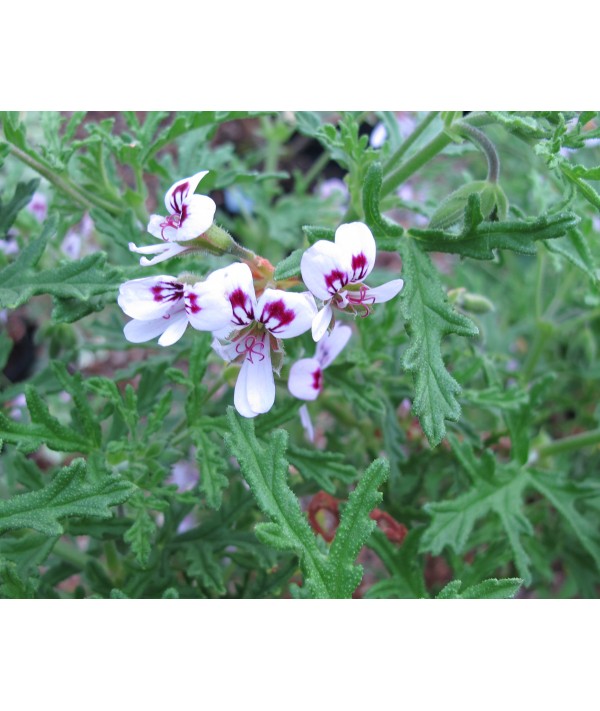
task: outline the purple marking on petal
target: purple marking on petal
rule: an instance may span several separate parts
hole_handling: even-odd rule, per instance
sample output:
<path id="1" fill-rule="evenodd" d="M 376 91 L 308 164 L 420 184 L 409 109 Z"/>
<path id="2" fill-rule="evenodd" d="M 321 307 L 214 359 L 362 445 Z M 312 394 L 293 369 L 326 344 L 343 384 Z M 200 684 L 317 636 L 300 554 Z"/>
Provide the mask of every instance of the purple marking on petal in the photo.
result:
<path id="1" fill-rule="evenodd" d="M 266 303 L 260 316 L 260 320 L 271 333 L 275 334 L 283 329 L 295 319 L 296 315 L 292 309 L 287 309 L 283 300 L 279 300 Z M 270 327 L 269 323 L 271 320 L 275 321 L 275 325 Z"/>
<path id="2" fill-rule="evenodd" d="M 254 311 L 250 297 L 241 288 L 237 288 L 231 293 L 228 296 L 233 312 L 233 321 L 236 325 L 243 326 L 254 320 Z"/>
<path id="3" fill-rule="evenodd" d="M 348 276 L 345 272 L 335 269 L 328 274 L 324 276 L 326 287 L 329 293 L 334 294 L 343 288 L 348 282 Z M 336 281 L 338 285 L 336 287 Z"/>
<path id="4" fill-rule="evenodd" d="M 320 392 L 322 388 L 322 373 L 321 369 L 316 369 L 312 374 L 312 388 Z"/>
<path id="5" fill-rule="evenodd" d="M 360 281 L 366 277 L 368 264 L 367 259 L 365 254 L 361 252 L 361 253 L 352 256 L 351 267 L 353 271 L 353 276 L 351 281 L 355 282 Z"/>
<path id="6" fill-rule="evenodd" d="M 184 182 L 175 188 L 172 193 L 170 201 L 171 208 L 174 213 L 182 213 L 184 194 L 186 194 L 189 188 L 189 182 Z"/>
<path id="7" fill-rule="evenodd" d="M 162 281 L 150 288 L 154 301 L 161 303 L 173 301 L 172 302 L 177 301 L 183 297 L 184 288 L 182 284 L 175 282 L 170 282 Z"/>
<path id="8" fill-rule="evenodd" d="M 186 312 L 194 314 L 198 314 L 202 310 L 198 302 L 198 295 L 193 292 L 189 292 L 186 297 L 186 302 L 185 304 Z"/>

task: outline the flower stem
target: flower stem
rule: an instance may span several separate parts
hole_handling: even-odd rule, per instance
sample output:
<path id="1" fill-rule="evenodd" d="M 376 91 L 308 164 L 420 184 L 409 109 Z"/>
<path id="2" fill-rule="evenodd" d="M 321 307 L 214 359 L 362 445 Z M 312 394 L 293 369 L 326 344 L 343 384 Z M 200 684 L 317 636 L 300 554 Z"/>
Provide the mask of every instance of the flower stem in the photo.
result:
<path id="1" fill-rule="evenodd" d="M 384 167 L 384 174 L 390 173 L 398 164 L 408 150 L 424 132 L 427 128 L 438 115 L 439 111 L 431 111 L 425 116 L 421 122 L 403 142 L 393 155 L 388 160 Z"/>
<path id="2" fill-rule="evenodd" d="M 552 456 L 568 452 L 589 446 L 600 444 L 600 428 L 592 430 L 560 439 L 542 446 L 537 450 L 540 457 L 545 457 Z"/>
<path id="3" fill-rule="evenodd" d="M 498 154 L 492 141 L 481 131 L 473 126 L 461 121 L 457 123 L 458 131 L 472 142 L 478 146 L 485 155 L 488 163 L 488 170 L 487 181 L 494 184 L 498 181 L 500 169 L 500 162 Z"/>
<path id="4" fill-rule="evenodd" d="M 124 208 L 97 196 L 88 193 L 80 188 L 76 187 L 70 180 L 62 178 L 49 168 L 22 150 L 10 143 L 10 152 L 19 160 L 30 167 L 45 178 L 59 190 L 68 196 L 82 207 L 87 210 L 95 206 L 103 209 L 112 214 L 118 215 L 124 212 Z"/>
<path id="5" fill-rule="evenodd" d="M 390 175 L 383 183 L 382 188 L 382 198 L 393 191 L 415 173 L 424 165 L 444 149 L 452 140 L 451 134 L 444 129 L 420 150 L 399 166 L 397 170 Z M 478 125 L 484 125 L 493 121 L 486 113 L 473 113 L 466 119 L 460 121 L 461 126 L 467 125 L 471 126 Z"/>

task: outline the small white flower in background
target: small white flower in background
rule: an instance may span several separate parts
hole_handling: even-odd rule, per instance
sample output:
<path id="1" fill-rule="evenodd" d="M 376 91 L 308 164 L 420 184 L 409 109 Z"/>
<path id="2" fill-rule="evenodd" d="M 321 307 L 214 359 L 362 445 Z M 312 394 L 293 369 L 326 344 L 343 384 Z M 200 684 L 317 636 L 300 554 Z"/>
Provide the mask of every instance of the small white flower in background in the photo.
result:
<path id="1" fill-rule="evenodd" d="M 69 230 L 65 236 L 61 244 L 61 251 L 68 257 L 72 259 L 78 259 L 81 254 L 82 247 L 91 235 L 94 228 L 94 222 L 86 212 L 80 222 Z"/>
<path id="2" fill-rule="evenodd" d="M 304 430 L 307 438 L 309 442 L 314 442 L 315 438 L 315 433 L 313 424 L 306 404 L 303 404 L 299 409 L 298 413 L 299 413 L 301 423 Z"/>
<path id="3" fill-rule="evenodd" d="M 321 392 L 323 385 L 323 370 L 327 368 L 345 347 L 352 334 L 352 329 L 348 326 L 337 323 L 329 334 L 326 334 L 317 344 L 314 358 L 306 358 L 296 361 L 291 368 L 288 381 L 288 388 L 293 396 L 299 399 L 308 401 L 315 400 Z"/>
<path id="4" fill-rule="evenodd" d="M 169 216 L 151 215 L 147 230 L 151 235 L 161 240 L 162 244 L 145 247 L 137 247 L 134 243 L 129 243 L 129 249 L 134 252 L 145 255 L 158 255 L 150 259 L 143 256 L 140 260 L 140 265 L 145 266 L 156 264 L 179 254 L 189 248 L 185 243 L 198 237 L 207 231 L 212 225 L 216 209 L 216 205 L 212 199 L 205 195 L 195 194 L 196 187 L 208 171 L 201 171 L 193 176 L 177 182 L 168 190 L 165 196 L 165 204 Z"/>
<path id="5" fill-rule="evenodd" d="M 172 345 L 180 339 L 191 321 L 197 330 L 210 331 L 223 327 L 223 319 L 218 310 L 221 302 L 210 291 L 205 282 L 200 282 L 192 286 L 185 284 L 170 276 L 162 275 L 128 281 L 120 286 L 118 301 L 119 305 L 126 315 L 134 319 L 125 326 L 124 333 L 127 340 L 133 343 L 145 342 L 159 336 L 158 344 L 162 346 Z"/>
<path id="6" fill-rule="evenodd" d="M 376 253 L 375 241 L 368 227 L 359 221 L 339 226 L 335 234 L 335 242 L 320 240 L 306 250 L 301 259 L 301 267 L 302 279 L 312 294 L 323 301 L 324 307 L 316 316 L 312 325 L 312 334 L 315 341 L 319 341 L 325 333 L 333 316 L 333 307 L 351 312 L 358 316 L 359 308 L 364 312 L 360 315 L 366 316 L 370 313 L 372 304 L 385 302 L 393 298 L 400 292 L 404 283 L 402 279 L 393 280 L 376 288 L 371 288 L 362 283 L 374 268 Z"/>
<path id="7" fill-rule="evenodd" d="M 181 460 L 173 465 L 170 476 L 165 483 L 175 484 L 179 492 L 184 492 L 192 490 L 198 484 L 199 478 L 199 471 L 197 466 L 194 462 L 187 460 Z"/>
<path id="8" fill-rule="evenodd" d="M 7 256 L 15 255 L 15 254 L 19 253 L 19 245 L 16 239 L 16 235 L 11 229 L 6 236 L 6 239 L 0 239 L 0 251 Z"/>
<path id="9" fill-rule="evenodd" d="M 374 128 L 370 135 L 369 142 L 371 147 L 375 149 L 381 148 L 385 142 L 387 138 L 387 130 L 384 124 L 380 122 Z"/>
<path id="10" fill-rule="evenodd" d="M 219 294 L 222 300 L 219 313 L 226 318 L 220 329 L 215 328 L 214 350 L 226 361 L 242 360 L 242 366 L 235 386 L 234 403 L 237 411 L 244 417 L 252 418 L 271 409 L 275 398 L 275 386 L 273 371 L 279 372 L 279 363 L 273 366 L 271 352 L 279 359 L 283 352 L 279 340 L 298 336 L 310 329 L 317 310 L 313 296 L 307 292 L 295 293 L 267 288 L 257 301 L 251 270 L 246 264 L 236 263 L 212 273 L 204 283 L 213 295 Z M 195 327 L 194 318 L 190 315 L 190 321 Z M 227 338 L 226 343 L 221 343 L 220 338 Z"/>
<path id="11" fill-rule="evenodd" d="M 48 211 L 48 204 L 46 196 L 37 190 L 33 195 L 31 200 L 25 209 L 30 213 L 41 223 L 46 219 Z"/>

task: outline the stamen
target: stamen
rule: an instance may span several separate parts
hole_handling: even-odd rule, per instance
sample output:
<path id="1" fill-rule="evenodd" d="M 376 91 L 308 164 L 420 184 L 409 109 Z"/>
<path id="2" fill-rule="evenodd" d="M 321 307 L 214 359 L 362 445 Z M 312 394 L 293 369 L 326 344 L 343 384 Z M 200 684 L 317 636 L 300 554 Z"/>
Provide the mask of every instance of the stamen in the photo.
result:
<path id="1" fill-rule="evenodd" d="M 169 227 L 174 229 L 178 229 L 180 225 L 181 219 L 180 214 L 172 214 L 165 218 L 165 220 L 159 225 L 161 229 L 161 236 L 163 240 L 168 241 L 164 234 L 165 229 Z"/>
<path id="2" fill-rule="evenodd" d="M 250 363 L 254 364 L 253 356 L 257 356 L 259 358 L 259 362 L 265 359 L 264 350 L 265 345 L 264 340 L 264 333 L 261 340 L 257 339 L 253 334 L 249 334 L 241 341 L 236 344 L 236 352 L 241 355 L 243 354 L 248 359 Z"/>

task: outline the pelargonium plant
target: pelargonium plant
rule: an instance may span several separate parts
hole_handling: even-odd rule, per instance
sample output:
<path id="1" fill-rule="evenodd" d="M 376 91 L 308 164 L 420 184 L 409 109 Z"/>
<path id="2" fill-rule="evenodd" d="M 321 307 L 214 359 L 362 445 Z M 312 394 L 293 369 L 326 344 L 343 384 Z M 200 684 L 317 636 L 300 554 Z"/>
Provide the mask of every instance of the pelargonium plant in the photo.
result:
<path id="1" fill-rule="evenodd" d="M 217 112 L 122 112 L 100 119 L 85 113 L 0 114 L 0 360 L 3 370 L 0 421 L 0 598 L 432 598 L 597 597 L 600 583 L 599 486 L 594 474 L 600 440 L 597 403 L 598 275 L 600 116 L 597 112 Z"/>

